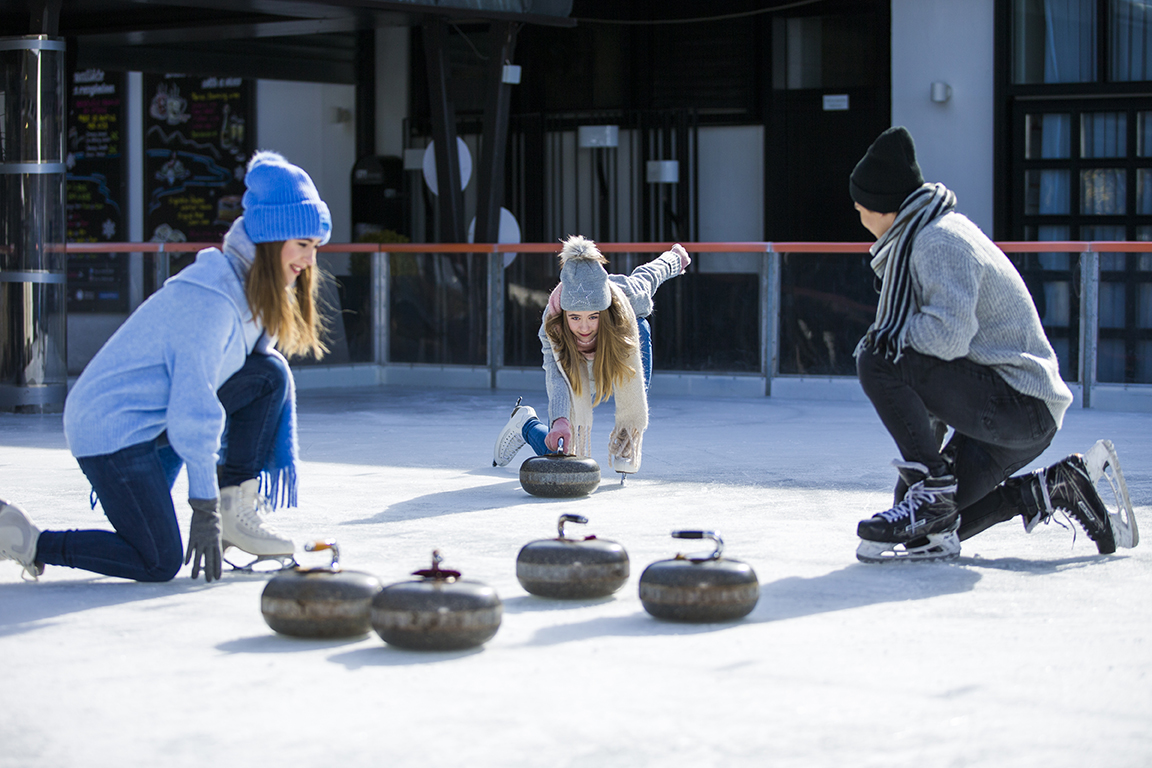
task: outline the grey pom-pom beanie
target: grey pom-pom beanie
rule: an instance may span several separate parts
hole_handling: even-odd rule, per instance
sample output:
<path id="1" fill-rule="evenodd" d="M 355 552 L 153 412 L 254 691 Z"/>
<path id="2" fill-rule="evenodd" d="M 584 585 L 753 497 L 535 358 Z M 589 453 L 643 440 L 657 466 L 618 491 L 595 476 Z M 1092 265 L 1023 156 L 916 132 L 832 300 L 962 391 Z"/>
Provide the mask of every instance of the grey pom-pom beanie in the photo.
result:
<path id="1" fill-rule="evenodd" d="M 593 241 L 577 235 L 566 239 L 560 255 L 561 268 L 560 272 L 561 284 L 560 304 L 562 310 L 577 312 L 597 312 L 606 310 L 612 304 L 607 272 L 602 265 L 607 262 Z"/>

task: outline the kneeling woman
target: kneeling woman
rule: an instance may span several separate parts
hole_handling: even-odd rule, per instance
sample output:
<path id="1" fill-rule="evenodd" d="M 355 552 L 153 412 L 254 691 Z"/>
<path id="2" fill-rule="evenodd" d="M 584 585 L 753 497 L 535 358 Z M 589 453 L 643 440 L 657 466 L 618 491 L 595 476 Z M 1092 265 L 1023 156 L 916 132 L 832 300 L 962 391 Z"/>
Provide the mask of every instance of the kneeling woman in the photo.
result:
<path id="1" fill-rule="evenodd" d="M 39 531 L 18 507 L 0 501 L 0 556 L 18 561 L 33 578 L 47 565 L 65 566 L 141 581 L 170 581 L 184 563 L 192 562 L 192 579 L 203 568 L 207 582 L 220 577 L 224 547 L 234 546 L 261 558 L 291 558 L 294 543 L 267 525 L 259 513 L 270 503 L 295 504 L 295 422 L 293 378 L 286 360 L 273 345 L 289 353 L 324 353 L 316 304 L 315 250 L 331 236 L 331 215 L 306 172 L 272 152 L 259 152 L 248 164 L 243 216 L 232 225 L 221 247 L 200 251 L 195 262 L 168 281 L 130 316 L 85 368 L 66 400 L 63 423 L 67 440 L 106 515 L 115 530 Z M 186 556 L 171 493 L 175 477 L 185 463 L 192 514 Z"/>
<path id="2" fill-rule="evenodd" d="M 647 392 L 652 370 L 651 332 L 646 318 L 653 310 L 653 296 L 663 281 L 682 274 L 692 260 L 679 243 L 656 259 L 635 269 L 630 275 L 608 274 L 603 266 L 608 263 L 592 241 L 574 235 L 566 240 L 560 255 L 560 282 L 550 295 L 539 334 L 541 340 L 549 409 L 548 426 L 538 419 L 534 409 L 517 403 L 494 448 L 493 466 L 506 466 L 527 441 L 538 455 L 560 451 L 584 457 L 591 456 L 592 409 L 612 396 L 616 404 L 615 423 L 609 438 L 609 465 L 619 473 L 635 473 L 640 469 L 643 434 L 648 424 Z"/>

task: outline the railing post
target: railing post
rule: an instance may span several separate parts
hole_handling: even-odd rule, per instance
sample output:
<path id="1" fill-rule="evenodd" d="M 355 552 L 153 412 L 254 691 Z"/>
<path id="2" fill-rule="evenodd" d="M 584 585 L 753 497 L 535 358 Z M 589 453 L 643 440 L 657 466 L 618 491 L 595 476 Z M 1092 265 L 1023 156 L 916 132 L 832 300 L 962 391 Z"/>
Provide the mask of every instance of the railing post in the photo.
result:
<path id="1" fill-rule="evenodd" d="M 765 379 L 765 396 L 771 396 L 772 380 L 777 370 L 778 344 L 779 328 L 780 254 L 775 251 L 772 243 L 765 243 L 765 257 L 761 260 L 760 283 L 761 372 Z"/>
<path id="2" fill-rule="evenodd" d="M 1099 255 L 1092 248 L 1091 243 L 1087 243 L 1084 250 L 1080 255 L 1080 331 L 1079 335 L 1080 353 L 1080 378 L 1082 389 L 1082 407 L 1087 408 L 1091 407 L 1092 388 L 1096 381 L 1099 313 Z"/>
<path id="3" fill-rule="evenodd" d="M 158 246 L 156 253 L 154 264 L 154 290 L 158 290 L 170 276 L 170 256 L 165 249 L 165 243 L 161 242 Z"/>
<path id="4" fill-rule="evenodd" d="M 487 354 L 490 377 L 490 389 L 497 389 L 497 373 L 503 363 L 504 353 L 504 314 L 505 310 L 504 293 L 504 254 L 497 250 L 497 246 L 493 243 L 488 258 L 488 321 Z"/>
<path id="5" fill-rule="evenodd" d="M 372 287 L 371 296 L 374 333 L 374 360 L 378 366 L 385 366 L 389 361 L 390 329 L 389 309 L 390 295 L 390 253 L 381 250 L 371 253 L 371 273 Z"/>

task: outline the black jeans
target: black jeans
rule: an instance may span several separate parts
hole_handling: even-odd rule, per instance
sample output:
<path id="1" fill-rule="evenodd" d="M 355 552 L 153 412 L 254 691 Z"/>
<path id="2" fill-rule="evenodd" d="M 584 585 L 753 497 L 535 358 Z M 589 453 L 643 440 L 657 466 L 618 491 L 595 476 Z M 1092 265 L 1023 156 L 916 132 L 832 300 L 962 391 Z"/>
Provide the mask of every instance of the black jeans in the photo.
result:
<path id="1" fill-rule="evenodd" d="M 963 539 L 965 523 L 975 523 L 977 518 L 995 514 L 1005 518 L 1004 503 L 1013 506 L 1009 517 L 1019 512 L 1015 500 L 997 491 L 1003 481 L 1042 453 L 1053 439 L 1057 426 L 1045 401 L 1015 391 L 995 370 L 964 358 L 947 361 L 906 349 L 897 363 L 868 348 L 857 357 L 858 378 L 878 415 L 895 442 L 904 460 L 923 463 L 932 474 L 953 474 L 957 480 L 956 503 L 961 512 Z M 944 425 L 951 426 L 955 432 L 946 446 L 941 447 Z M 899 500 L 905 489 L 901 482 L 895 491 Z"/>

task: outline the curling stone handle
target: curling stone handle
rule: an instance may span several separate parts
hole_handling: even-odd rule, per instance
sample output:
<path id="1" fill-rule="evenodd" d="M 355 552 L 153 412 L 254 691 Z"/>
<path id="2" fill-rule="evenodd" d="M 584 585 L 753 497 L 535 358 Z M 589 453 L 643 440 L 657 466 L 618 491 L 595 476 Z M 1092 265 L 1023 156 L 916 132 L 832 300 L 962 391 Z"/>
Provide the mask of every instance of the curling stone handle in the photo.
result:
<path id="1" fill-rule="evenodd" d="M 462 575 L 458 571 L 439 568 L 444 559 L 439 550 L 433 550 L 431 567 L 427 569 L 423 569 L 413 572 L 413 575 L 420 576 L 426 579 L 435 579 L 439 581 L 454 581 Z"/>
<path id="2" fill-rule="evenodd" d="M 718 532 L 713 531 L 691 530 L 672 531 L 672 537 L 683 539 L 711 539 L 714 543 L 714 550 L 709 556 L 700 559 L 711 560 L 715 560 L 720 559 L 723 549 L 723 542 L 721 537 Z"/>
<path id="3" fill-rule="evenodd" d="M 558 521 L 558 530 L 560 539 L 565 539 L 564 525 L 568 522 L 580 524 L 587 524 L 589 520 L 585 517 L 578 514 L 561 514 Z"/>
<path id="4" fill-rule="evenodd" d="M 331 555 L 330 567 L 334 569 L 339 568 L 339 563 L 340 553 L 338 543 L 333 539 L 320 540 L 309 542 L 304 545 L 304 550 L 310 552 L 329 551 Z"/>

